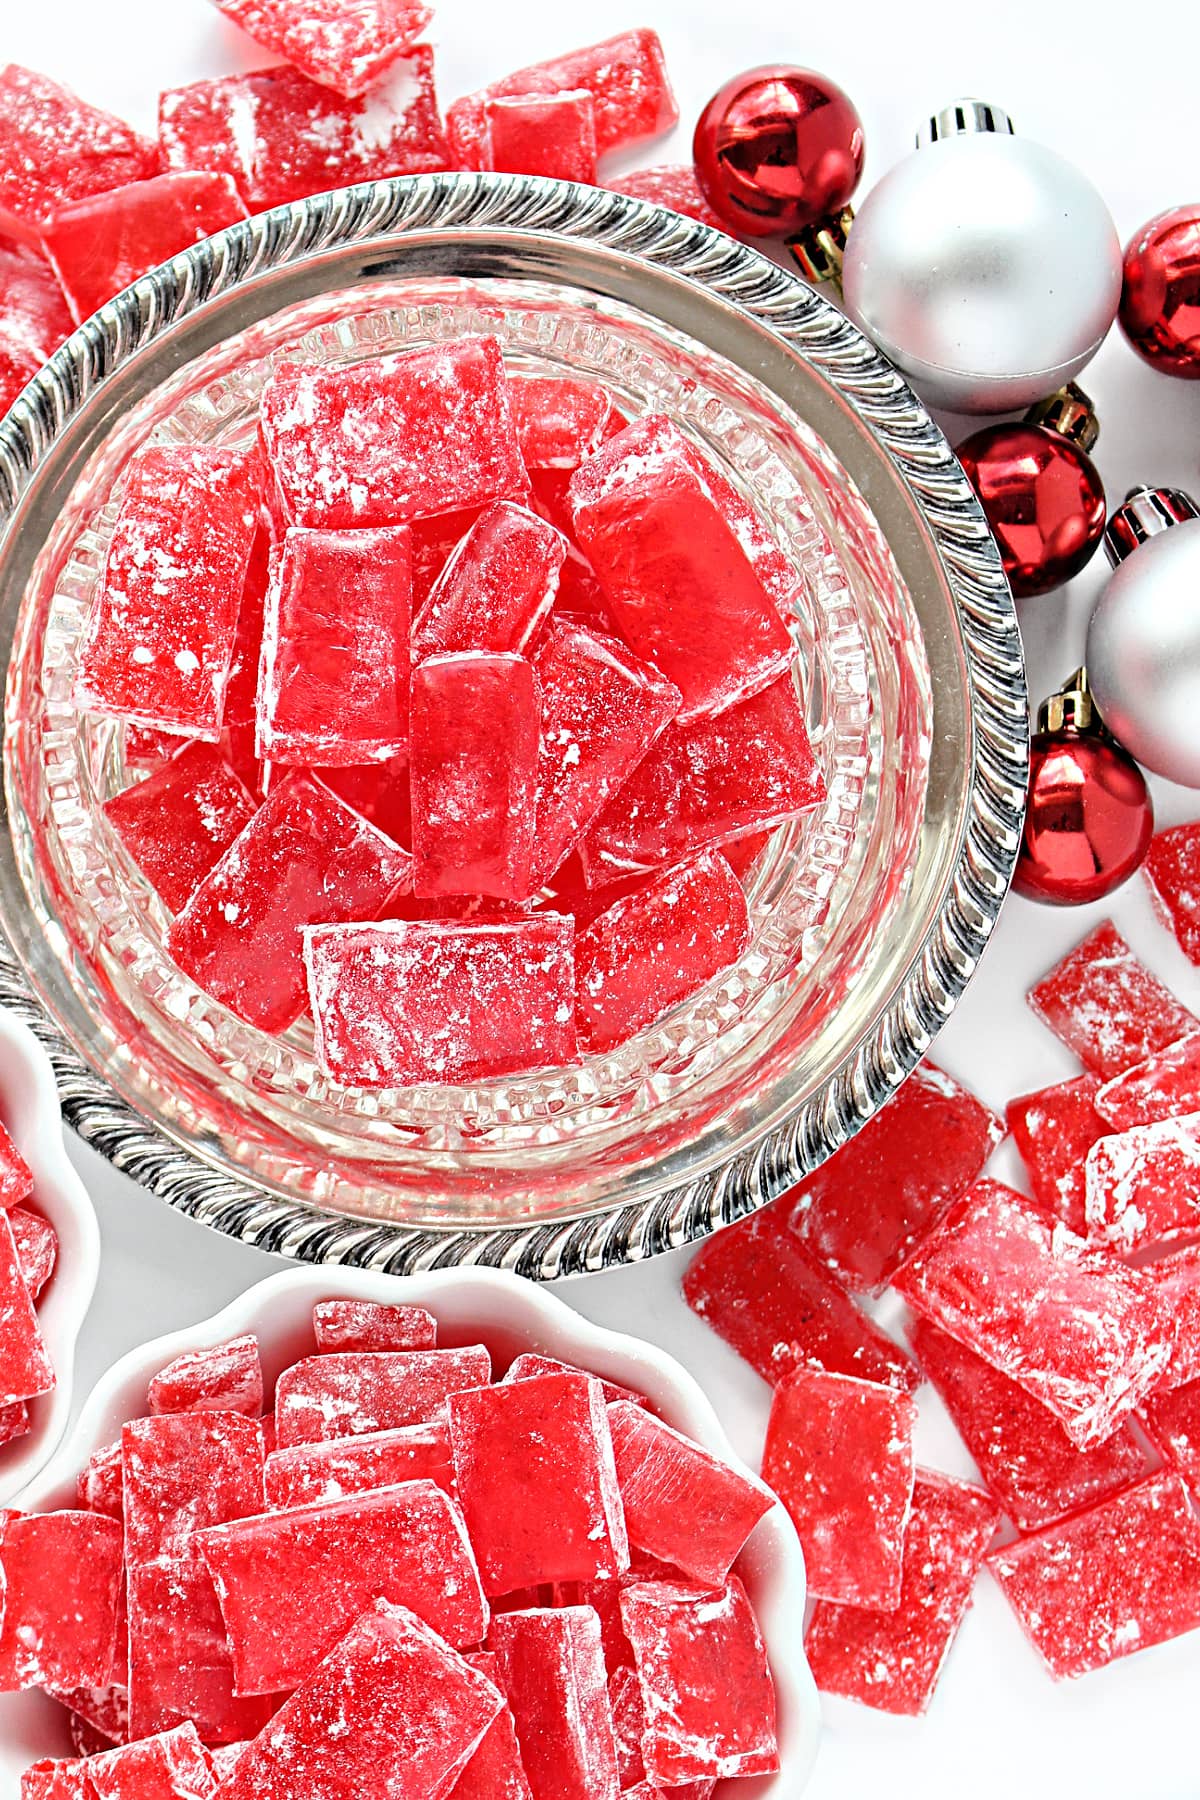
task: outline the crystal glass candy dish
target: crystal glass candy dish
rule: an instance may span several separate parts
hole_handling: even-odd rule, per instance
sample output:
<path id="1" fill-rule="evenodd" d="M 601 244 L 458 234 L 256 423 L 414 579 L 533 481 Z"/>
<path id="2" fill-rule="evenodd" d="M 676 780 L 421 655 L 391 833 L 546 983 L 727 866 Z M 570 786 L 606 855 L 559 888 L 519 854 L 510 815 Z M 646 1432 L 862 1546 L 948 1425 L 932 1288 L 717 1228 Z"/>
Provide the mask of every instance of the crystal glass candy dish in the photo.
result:
<path id="1" fill-rule="evenodd" d="M 968 485 L 940 433 L 895 373 L 824 298 L 726 236 L 624 196 L 524 177 L 455 175 L 361 186 L 263 215 L 177 257 L 103 309 L 64 346 L 0 426 L 0 628 L 6 653 L 5 748 L 8 832 L 0 852 L 0 912 L 6 936 L 0 999 L 26 1010 L 58 1059 L 72 1123 L 116 1162 L 191 1215 L 275 1251 L 399 1270 L 466 1260 L 502 1263 L 539 1278 L 639 1258 L 703 1234 L 782 1191 L 856 1130 L 913 1067 L 968 981 L 1001 906 L 1019 837 L 1028 744 L 1020 639 L 998 556 Z M 338 1089 L 320 1075 L 307 1023 L 272 1038 L 241 1024 L 182 977 L 163 951 L 167 914 L 120 847 L 100 808 L 127 780 L 123 727 L 72 711 L 75 655 L 131 455 L 148 442 L 246 444 L 263 382 L 277 360 L 349 361 L 479 330 L 496 334 L 515 369 L 582 374 L 606 383 L 627 412 L 667 412 L 755 505 L 797 567 L 794 671 L 830 796 L 824 806 L 776 832 L 750 880 L 754 938 L 740 965 L 616 1052 L 580 1065 L 472 1088 Z"/>

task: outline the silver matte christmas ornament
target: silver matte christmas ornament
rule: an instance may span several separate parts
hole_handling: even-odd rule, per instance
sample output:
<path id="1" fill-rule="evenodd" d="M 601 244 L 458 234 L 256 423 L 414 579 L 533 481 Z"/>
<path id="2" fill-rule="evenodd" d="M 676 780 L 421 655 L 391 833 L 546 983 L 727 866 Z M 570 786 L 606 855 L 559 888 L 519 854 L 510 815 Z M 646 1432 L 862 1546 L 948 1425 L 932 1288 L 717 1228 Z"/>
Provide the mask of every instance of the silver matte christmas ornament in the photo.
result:
<path id="1" fill-rule="evenodd" d="M 1109 523 L 1104 544 L 1115 571 L 1096 605 L 1088 628 L 1086 662 L 1094 698 L 1107 727 L 1144 767 L 1185 786 L 1200 788 L 1200 506 L 1179 490 L 1142 488 L 1133 490 Z"/>
<path id="2" fill-rule="evenodd" d="M 1025 408 L 1067 384 L 1095 354 L 1114 321 L 1122 289 L 1122 249 L 1111 217 L 1098 191 L 1072 164 L 1045 147 L 1015 137 L 1006 113 L 977 101 L 964 99 L 938 115 L 918 138 L 918 149 L 883 178 L 862 203 L 849 234 L 843 269 L 845 308 L 933 406 L 964 413 L 994 414 Z"/>

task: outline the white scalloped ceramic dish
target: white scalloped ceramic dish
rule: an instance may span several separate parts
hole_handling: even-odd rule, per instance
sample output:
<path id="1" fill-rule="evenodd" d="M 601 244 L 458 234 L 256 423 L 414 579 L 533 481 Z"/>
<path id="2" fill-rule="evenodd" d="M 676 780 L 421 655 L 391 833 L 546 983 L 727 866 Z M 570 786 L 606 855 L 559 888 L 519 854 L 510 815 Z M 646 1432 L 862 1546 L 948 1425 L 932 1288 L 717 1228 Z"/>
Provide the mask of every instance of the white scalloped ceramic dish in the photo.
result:
<path id="1" fill-rule="evenodd" d="M 34 1173 L 36 1206 L 54 1226 L 60 1244 L 57 1268 L 39 1304 L 38 1315 L 57 1377 L 55 1392 L 31 1402 L 32 1432 L 0 1450 L 0 1506 L 6 1503 L 42 1470 L 62 1440 L 71 1412 L 76 1344 L 96 1288 L 100 1262 L 99 1229 L 90 1197 L 67 1156 L 57 1085 L 49 1057 L 32 1033 L 12 1015 L 0 1010 L 0 1118 Z"/>
<path id="2" fill-rule="evenodd" d="M 425 1305 L 438 1317 L 441 1341 L 449 1345 L 484 1341 L 499 1369 L 522 1349 L 537 1349 L 580 1364 L 645 1393 L 665 1419 L 732 1464 L 742 1469 L 701 1387 L 672 1356 L 646 1343 L 593 1325 L 539 1286 L 503 1273 L 472 1269 L 403 1279 L 331 1268 L 289 1271 L 256 1285 L 214 1318 L 134 1350 L 101 1377 L 66 1445 L 21 1500 L 28 1511 L 74 1505 L 76 1475 L 94 1449 L 113 1439 L 123 1422 L 143 1410 L 149 1377 L 180 1352 L 252 1331 L 259 1336 L 268 1383 L 311 1344 L 311 1313 L 314 1301 L 339 1296 Z M 718 1800 L 796 1800 L 807 1784 L 817 1749 L 820 1703 L 802 1651 L 806 1575 L 799 1540 L 782 1506 L 778 1503 L 755 1529 L 737 1566 L 751 1595 L 766 1638 L 778 1694 L 782 1769 L 776 1777 L 722 1784 Z M 22 1770 L 39 1757 L 70 1754 L 61 1711 L 38 1695 L 0 1695 L 0 1796 L 16 1795 Z"/>

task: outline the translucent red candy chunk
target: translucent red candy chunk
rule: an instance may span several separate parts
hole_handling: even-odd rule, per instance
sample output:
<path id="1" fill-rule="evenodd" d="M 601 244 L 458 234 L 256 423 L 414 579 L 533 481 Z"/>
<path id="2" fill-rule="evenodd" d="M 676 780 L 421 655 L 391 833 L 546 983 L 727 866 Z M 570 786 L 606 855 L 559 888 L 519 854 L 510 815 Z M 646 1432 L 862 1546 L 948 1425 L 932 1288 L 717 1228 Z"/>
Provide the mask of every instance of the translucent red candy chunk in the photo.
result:
<path id="1" fill-rule="evenodd" d="M 909 1330 L 913 1348 L 979 1468 L 985 1486 L 1021 1531 L 1030 1531 L 1076 1511 L 1130 1483 L 1145 1472 L 1146 1458 L 1131 1431 L 1124 1426 L 1091 1450 L 1077 1450 L 1057 1419 L 1036 1399 L 920 1317 Z"/>
<path id="2" fill-rule="evenodd" d="M 41 229 L 41 242 L 59 278 L 76 320 L 81 322 L 137 279 L 191 246 L 248 216 L 232 180 L 224 174 L 178 171 L 83 198 L 56 210 Z"/>
<path id="3" fill-rule="evenodd" d="M 26 1282 L 8 1214 L 0 1210 L 0 1407 L 50 1392 L 55 1387 L 55 1374 L 36 1316 L 30 1291 Z"/>
<path id="4" fill-rule="evenodd" d="M 254 815 L 258 803 L 214 744 L 191 742 L 146 779 L 105 802 L 103 811 L 136 863 L 172 911 L 179 911 Z"/>
<path id="5" fill-rule="evenodd" d="M 144 449 L 130 467 L 99 590 L 85 625 L 75 692 L 76 703 L 83 709 L 115 714 L 142 724 L 217 739 L 233 655 L 239 607 L 258 521 L 256 472 L 250 455 L 194 445 Z"/>
<path id="6" fill-rule="evenodd" d="M 518 1356 L 510 1365 L 503 1378 L 506 1383 L 546 1374 L 570 1374 L 577 1375 L 590 1373 L 577 1366 L 537 1352 L 525 1352 Z M 629 1401 L 643 1404 L 642 1398 L 632 1390 L 606 1380 L 599 1380 L 606 1402 Z"/>
<path id="7" fill-rule="evenodd" d="M 81 1509 L 100 1513 L 117 1520 L 123 1520 L 124 1513 L 123 1490 L 123 1445 L 118 1441 L 95 1452 L 77 1479 L 77 1499 Z"/>
<path id="8" fill-rule="evenodd" d="M 316 1443 L 296 1445 L 273 1453 L 267 1458 L 265 1472 L 267 1502 L 273 1509 L 283 1509 L 328 1502 L 353 1494 L 416 1480 L 430 1480 L 452 1495 L 455 1491 L 454 1472 L 447 1425 L 432 1423 Z"/>
<path id="9" fill-rule="evenodd" d="M 486 508 L 449 557 L 412 628 L 412 661 L 417 664 L 434 655 L 471 650 L 520 653 L 533 638 L 553 603 L 568 546 L 562 534 L 535 513 L 508 500 Z"/>
<path id="10" fill-rule="evenodd" d="M 850 1288 L 878 1291 L 940 1213 L 975 1181 L 1004 1132 L 1002 1122 L 976 1097 L 931 1063 L 915 1070 L 901 1089 L 846 1145 L 794 1189 L 790 1225 Z"/>
<path id="11" fill-rule="evenodd" d="M 1072 1678 L 1200 1626 L 1200 1523 L 1177 1476 L 1162 1471 L 1075 1516 L 994 1552 L 988 1563 L 1031 1642 L 1056 1679 Z"/>
<path id="12" fill-rule="evenodd" d="M 514 1717 L 526 1772 L 534 1800 L 618 1800 L 617 1759 L 598 1616 L 591 1608 L 571 1606 L 553 1610 L 528 1610 L 492 1618 L 488 1647 L 495 1653 L 500 1680 Z"/>
<path id="13" fill-rule="evenodd" d="M 620 1608 L 634 1656 L 647 1718 L 642 1750 L 648 1779 L 667 1787 L 708 1777 L 731 1778 L 773 1773 L 779 1767 L 774 1686 L 759 1628 L 742 1584 L 734 1576 L 721 1592 L 669 1582 L 639 1583 L 623 1589 Z"/>
<path id="14" fill-rule="evenodd" d="M 325 1441 L 427 1422 L 437 1415 L 452 1392 L 488 1384 L 491 1374 L 490 1355 L 482 1346 L 460 1349 L 405 1352 L 362 1352 L 325 1354 L 303 1360 L 285 1371 L 277 1384 L 275 1410 L 278 1448 Z"/>
<path id="15" fill-rule="evenodd" d="M 1027 1199 L 995 1182 L 983 1181 L 956 1203 L 893 1279 L 893 1286 L 915 1309 L 1026 1390 L 1059 1418 L 1072 1442 L 1082 1449 L 1101 1442 L 1159 1381 L 1172 1356 L 1173 1322 L 1152 1281 L 1051 1221 Z"/>
<path id="16" fill-rule="evenodd" d="M 126 1562 L 133 1566 L 163 1558 L 182 1559 L 198 1554 L 194 1539 L 197 1530 L 261 1512 L 264 1507 L 264 1446 L 261 1425 L 234 1413 L 210 1412 L 159 1416 L 126 1424 L 123 1434 L 123 1480 Z"/>
<path id="17" fill-rule="evenodd" d="M 512 379 L 511 397 L 518 437 L 524 462 L 530 471 L 546 469 L 573 470 L 580 462 L 597 451 L 605 440 L 626 423 L 606 390 L 595 383 L 567 377 L 519 375 Z"/>
<path id="18" fill-rule="evenodd" d="M 18 395 L 74 328 L 73 322 L 54 274 L 41 256 L 23 247 L 0 244 L 0 415 L 7 411 Z"/>
<path id="19" fill-rule="evenodd" d="M 1200 1112 L 1200 1031 L 1193 1032 L 1153 1054 L 1103 1086 L 1096 1096 L 1096 1110 L 1105 1123 L 1104 1130 L 1121 1132 L 1176 1116 Z"/>
<path id="20" fill-rule="evenodd" d="M 0 230 L 33 236 L 42 222 L 62 204 L 158 173 L 158 147 L 114 116 L 89 105 L 48 77 L 11 63 L 0 71 Z"/>
<path id="21" fill-rule="evenodd" d="M 129 1622 L 129 1731 L 135 1738 L 167 1730 L 191 1719 L 207 1744 L 240 1742 L 260 1731 L 275 1708 L 274 1699 L 240 1697 L 234 1693 L 234 1670 L 224 1624 L 212 1579 L 202 1563 L 194 1561 L 161 1561 L 128 1570 Z"/>
<path id="22" fill-rule="evenodd" d="M 661 43 L 655 31 L 635 30 L 523 69 L 453 103 L 447 115 L 447 126 L 456 168 L 482 168 L 488 99 L 586 89 L 594 100 L 597 150 L 602 155 L 667 131 L 678 121 L 678 110 L 666 72 Z"/>
<path id="23" fill-rule="evenodd" d="M 809 811 L 825 798 L 825 785 L 811 749 L 800 705 L 790 675 L 718 716 L 669 726 L 624 787 L 617 793 L 583 841 L 583 860 L 588 879 L 598 885 L 624 871 L 649 867 L 771 827 Z"/>
<path id="24" fill-rule="evenodd" d="M 715 1235 L 703 1247 L 683 1276 L 683 1293 L 688 1304 L 769 1382 L 776 1385 L 797 1368 L 815 1368 L 881 1383 L 903 1392 L 915 1392 L 921 1377 L 910 1359 L 854 1302 L 806 1246 L 788 1230 L 782 1213 L 769 1209 Z"/>
<path id="25" fill-rule="evenodd" d="M 106 1685 L 112 1675 L 117 1635 L 117 1610 L 122 1564 L 122 1529 L 117 1522 L 93 1513 L 63 1511 L 41 1515 L 11 1517 L 0 1541 L 0 1588 L 6 1593 L 0 1629 L 0 1692 L 44 1686 L 60 1689 Z"/>
<path id="26" fill-rule="evenodd" d="M 215 0 L 220 10 L 258 43 L 271 50 L 316 83 L 351 98 L 375 85 L 407 47 L 414 42 L 432 18 L 432 10 L 414 0 L 327 0 L 306 0 L 302 8 L 292 0 Z"/>
<path id="27" fill-rule="evenodd" d="M 414 516 L 472 508 L 525 490 L 527 480 L 520 454 L 500 347 L 495 337 L 467 337 L 347 367 L 279 367 L 263 391 L 261 419 L 264 439 L 286 509 L 294 525 L 338 530 L 408 522 Z"/>
<path id="28" fill-rule="evenodd" d="M 900 1605 L 888 1612 L 817 1602 L 804 1643 L 817 1688 L 889 1713 L 914 1717 L 927 1710 L 950 1647 L 969 1605 L 975 1580 L 1000 1516 L 996 1505 L 981 1489 L 928 1471 L 918 1470 L 905 1540 Z"/>
<path id="29" fill-rule="evenodd" d="M 511 1709 L 506 1703 L 488 1730 L 451 1793 L 450 1800 L 533 1800 L 532 1792 L 526 1775 Z M 502 1691 L 498 1662 L 492 1653 L 479 1653 L 466 1657 L 467 1661 Z"/>
<path id="30" fill-rule="evenodd" d="M 693 165 L 666 165 L 629 171 L 613 181 L 603 184 L 611 190 L 633 198 L 645 200 L 717 229 L 726 229 L 699 187 Z"/>
<path id="31" fill-rule="evenodd" d="M 0 1406 L 0 1447 L 13 1443 L 27 1436 L 32 1429 L 32 1420 L 27 1402 L 17 1401 Z"/>
<path id="32" fill-rule="evenodd" d="M 319 1350 L 334 1352 L 411 1350 L 434 1349 L 437 1343 L 437 1324 L 433 1315 L 421 1306 L 402 1304 L 388 1305 L 348 1299 L 316 1303 L 313 1313 L 314 1336 Z"/>
<path id="33" fill-rule="evenodd" d="M 627 428 L 578 468 L 570 483 L 570 499 L 576 536 L 592 564 L 624 637 L 680 688 L 684 698 L 681 720 L 719 711 L 770 684 L 788 668 L 792 657 L 791 637 L 734 528 L 707 486 L 695 452 L 666 419 L 652 415 Z"/>
<path id="34" fill-rule="evenodd" d="M 1197 1028 L 1197 1020 L 1137 958 L 1111 921 L 1104 921 L 1028 993 L 1029 1004 L 1048 1027 L 1077 1054 L 1086 1067 L 1108 1080 Z"/>
<path id="35" fill-rule="evenodd" d="M 410 858 L 316 780 L 299 771 L 272 789 L 264 804 L 173 923 L 168 938 L 170 952 L 183 971 L 239 1017 L 267 1032 L 284 1031 L 304 1010 L 305 990 L 301 932 L 306 926 L 380 911 L 394 888 L 407 882 Z"/>
<path id="36" fill-rule="evenodd" d="M 441 170 L 448 166 L 447 147 L 438 110 L 431 48 L 417 45 L 398 59 L 369 93 L 347 100 L 292 68 L 281 67 L 194 84 L 165 92 L 160 98 L 159 131 L 162 156 L 168 169 L 205 169 L 230 175 L 246 203 L 254 213 L 356 182 Z"/>
<path id="37" fill-rule="evenodd" d="M 764 1452 L 763 1475 L 789 1511 L 803 1546 L 811 1596 L 852 1606 L 889 1610 L 900 1603 L 903 1543 L 912 1499 L 914 1472 L 913 1439 L 917 1411 L 912 1398 L 874 1383 L 803 1369 L 776 1388 Z"/>
<path id="38" fill-rule="evenodd" d="M 603 1393 L 598 1383 L 583 1375 L 546 1375 L 453 1395 L 448 1408 L 458 1492 L 487 1595 L 498 1596 L 545 1582 L 614 1579 L 629 1566 L 629 1550 Z"/>
<path id="39" fill-rule="evenodd" d="M 534 885 L 539 886 L 552 876 L 681 707 L 680 690 L 615 640 L 568 620 L 555 620 L 548 626 L 533 661 L 541 693 L 541 743 L 538 766 Z"/>
<path id="40" fill-rule="evenodd" d="M 217 1345 L 184 1352 L 155 1375 L 149 1384 L 147 1404 L 151 1415 L 199 1412 L 208 1410 L 236 1412 L 256 1419 L 263 1411 L 264 1381 L 257 1337 L 248 1334 Z"/>
<path id="41" fill-rule="evenodd" d="M 1141 1417 L 1149 1434 L 1169 1464 L 1175 1468 L 1196 1496 L 1200 1496 L 1200 1380 L 1194 1380 L 1169 1392 L 1156 1394 L 1143 1408 Z"/>
<path id="42" fill-rule="evenodd" d="M 1086 1168 L 1088 1234 L 1127 1253 L 1145 1245 L 1200 1232 L 1200 1111 L 1101 1138 L 1088 1153 Z"/>
<path id="43" fill-rule="evenodd" d="M 207 1751 L 191 1722 L 170 1731 L 107 1752 L 88 1760 L 87 1775 L 97 1800 L 206 1800 L 217 1788 Z"/>
<path id="44" fill-rule="evenodd" d="M 20 1795 L 22 1800 L 93 1800 L 94 1791 L 90 1789 L 86 1767 L 83 1761 L 43 1761 L 31 1766 L 22 1776 Z"/>
<path id="45" fill-rule="evenodd" d="M 644 1762 L 642 1752 L 642 1741 L 645 1731 L 646 1719 L 639 1681 L 633 1666 L 617 1668 L 609 1678 L 609 1697 L 617 1749 L 619 1775 L 622 1794 L 645 1777 Z"/>
<path id="46" fill-rule="evenodd" d="M 285 764 L 336 766 L 382 761 L 401 753 L 407 744 L 410 667 L 408 642 L 411 595 L 411 549 L 408 529 L 396 527 L 366 531 L 288 530 L 267 594 L 257 705 L 256 751 L 260 757 Z"/>
<path id="47" fill-rule="evenodd" d="M 127 1687 L 123 1686 L 128 1673 L 123 1657 L 119 1657 L 115 1672 L 120 1676 L 122 1685 L 113 1685 L 103 1689 L 79 1689 L 68 1692 L 58 1691 L 54 1696 L 71 1710 L 70 1730 L 79 1755 L 87 1755 L 130 1741 Z"/>
<path id="48" fill-rule="evenodd" d="M 568 917 L 547 914 L 493 923 L 411 921 L 310 931 L 306 949 L 320 1060 L 335 1080 L 351 1084 L 390 1086 L 484 1080 L 529 1069 L 575 1062 L 573 921 Z"/>
<path id="49" fill-rule="evenodd" d="M 379 1597 L 409 1608 L 456 1647 L 479 1644 L 487 1628 L 488 1610 L 461 1514 L 451 1499 L 431 1481 L 410 1481 L 400 1486 L 352 1495 L 339 1501 L 277 1512 L 215 1528 L 202 1536 L 201 1549 L 215 1583 L 233 1657 L 237 1690 L 244 1694 L 267 1694 L 291 1689 L 304 1680 L 363 1610 Z"/>
<path id="50" fill-rule="evenodd" d="M 516 901 L 528 896 L 535 818 L 539 741 L 539 690 L 532 664 L 517 655 L 468 651 L 429 659 L 413 670 L 412 682 L 411 773 L 414 893 L 420 898 L 440 894 L 483 894 Z"/>
<path id="51" fill-rule="evenodd" d="M 614 1049 L 737 962 L 750 944 L 751 929 L 744 891 L 722 856 L 708 851 L 665 872 L 645 888 L 619 901 L 584 930 L 576 940 L 577 994 L 576 1008 L 580 1039 L 587 1049 L 599 1053 Z"/>
<path id="52" fill-rule="evenodd" d="M 772 1505 L 770 1494 L 634 1403 L 620 1402 L 609 1407 L 609 1421 L 630 1547 L 671 1565 L 696 1580 L 720 1588 L 751 1532 Z"/>
<path id="53" fill-rule="evenodd" d="M 1013 1100 L 1006 1109 L 1006 1121 L 1026 1169 L 1036 1200 L 1079 1235 L 1086 1235 L 1086 1156 L 1092 1145 L 1109 1129 L 1093 1105 L 1102 1083 L 1097 1075 L 1084 1075 L 1074 1080 L 1049 1087 Z"/>
<path id="54" fill-rule="evenodd" d="M 0 1124 L 0 1209 L 11 1209 L 32 1196 L 34 1187 L 32 1171 L 5 1128 Z"/>
<path id="55" fill-rule="evenodd" d="M 1160 1387 L 1171 1388 L 1200 1380 L 1200 1245 L 1191 1245 L 1150 1263 L 1142 1265 L 1144 1272 L 1153 1279 L 1176 1320 L 1176 1338 L 1174 1355 Z"/>
<path id="56" fill-rule="evenodd" d="M 362 1800 L 366 1794 L 386 1794 L 389 1800 L 427 1800 L 450 1793 L 501 1708 L 503 1699 L 489 1680 L 450 1649 L 412 1613 L 381 1601 L 361 1616 L 239 1760 L 221 1791 L 222 1800 Z"/>
<path id="57" fill-rule="evenodd" d="M 1152 841 L 1143 868 L 1156 909 L 1188 958 L 1195 963 L 1200 963 L 1200 820 L 1162 831 Z"/>
<path id="58" fill-rule="evenodd" d="M 592 95 L 584 88 L 555 93 L 492 98 L 484 103 L 485 135 L 482 166 L 495 171 L 528 174 L 595 185 L 597 177 L 596 113 Z"/>

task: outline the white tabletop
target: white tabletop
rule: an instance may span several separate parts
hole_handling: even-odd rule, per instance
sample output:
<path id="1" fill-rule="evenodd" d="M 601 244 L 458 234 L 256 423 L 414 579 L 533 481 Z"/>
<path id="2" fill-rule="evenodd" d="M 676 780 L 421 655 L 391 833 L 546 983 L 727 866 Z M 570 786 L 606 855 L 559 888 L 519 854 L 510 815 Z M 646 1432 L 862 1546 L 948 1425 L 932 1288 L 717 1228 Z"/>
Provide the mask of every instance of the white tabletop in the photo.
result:
<path id="1" fill-rule="evenodd" d="M 477 0 L 440 0 L 434 30 L 444 100 L 527 62 L 643 22 L 661 30 L 686 123 L 636 161 L 686 160 L 693 119 L 713 90 L 741 68 L 768 61 L 804 62 L 839 79 L 863 112 L 869 149 L 866 186 L 909 149 L 916 124 L 949 99 L 975 93 L 1005 106 L 1021 130 L 1079 161 L 1105 193 L 1123 237 L 1156 211 L 1199 197 L 1194 98 L 1195 12 L 1184 0 L 1161 0 L 1148 30 L 1115 1 L 1011 0 L 1002 8 L 941 0 L 862 0 L 850 11 L 755 0 L 641 0 L 620 9 L 607 0 L 580 0 L 570 9 L 541 0 L 500 7 Z M 1088 1800 L 1197 1800 L 1200 1790 L 1194 1727 L 1200 1632 L 1067 1687 L 1054 1687 L 1022 1640 L 995 1587 L 984 1576 L 929 1716 L 917 1725 L 833 1703 L 810 1800 L 1007 1800 L 1007 1796 L 1086 1796 Z M 1011 899 L 980 972 L 936 1048 L 945 1065 L 999 1109 L 1011 1095 L 1076 1071 L 1023 1005 L 1024 989 L 1108 911 L 1142 956 L 1192 1006 L 1200 1009 L 1200 977 L 1154 920 L 1137 882 L 1107 907 L 1057 912 Z M 158 88 L 264 61 L 201 0 L 3 0 L 0 57 L 40 67 L 151 130 Z M 100 1291 L 81 1345 L 80 1394 L 115 1357 L 144 1338 L 207 1316 L 277 1263 L 178 1217 L 77 1143 L 73 1153 L 100 1210 L 105 1248 Z M 1084 379 L 1104 425 L 1097 458 L 1113 502 L 1138 480 L 1200 488 L 1200 389 L 1153 375 L 1115 333 Z M 684 1308 L 677 1289 L 687 1254 L 565 1285 L 565 1298 L 594 1319 L 652 1337 L 684 1358 L 707 1387 L 740 1449 L 754 1462 L 760 1453 L 768 1390 Z M 1022 615 L 1035 699 L 1057 684 L 1079 660 L 1087 613 L 1104 574 L 1100 560 L 1065 593 L 1027 604 Z M 924 1461 L 967 1475 L 971 1463 L 925 1389 L 919 1446 Z M 1200 795 L 1157 787 L 1161 823 L 1200 814 Z M 1017 1178 L 1016 1156 L 1008 1144 L 997 1154 L 997 1173 Z"/>

